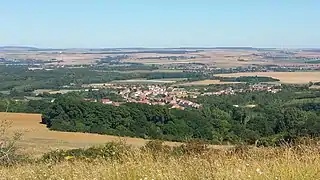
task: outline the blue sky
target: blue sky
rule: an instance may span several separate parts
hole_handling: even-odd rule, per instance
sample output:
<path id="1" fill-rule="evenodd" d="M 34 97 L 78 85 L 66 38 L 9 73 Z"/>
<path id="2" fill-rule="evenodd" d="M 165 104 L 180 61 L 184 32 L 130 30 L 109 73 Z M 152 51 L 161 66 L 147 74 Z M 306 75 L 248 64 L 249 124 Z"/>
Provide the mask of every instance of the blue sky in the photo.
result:
<path id="1" fill-rule="evenodd" d="M 320 47 L 320 1 L 316 0 L 201 0 L 194 1 L 186 0 L 56 0 L 0 0 L 0 45 L 21 45 L 42 47 L 65 48 L 76 47 L 80 48 L 89 47 L 148 47 L 223 46 L 284 47 Z"/>

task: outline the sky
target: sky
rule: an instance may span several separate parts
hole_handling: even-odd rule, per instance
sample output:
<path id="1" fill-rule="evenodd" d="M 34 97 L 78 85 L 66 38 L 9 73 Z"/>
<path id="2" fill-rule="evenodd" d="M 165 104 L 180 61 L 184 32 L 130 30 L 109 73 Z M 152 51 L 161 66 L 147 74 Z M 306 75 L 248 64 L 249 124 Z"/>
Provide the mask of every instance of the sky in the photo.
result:
<path id="1" fill-rule="evenodd" d="M 305 48 L 320 47 L 320 0 L 314 0 L 192 0 L 45 0 L 0 0 L 0 46 L 28 46 L 48 48 L 108 48 L 131 47 L 206 47 L 229 46 L 270 47 L 295 48 Z"/>

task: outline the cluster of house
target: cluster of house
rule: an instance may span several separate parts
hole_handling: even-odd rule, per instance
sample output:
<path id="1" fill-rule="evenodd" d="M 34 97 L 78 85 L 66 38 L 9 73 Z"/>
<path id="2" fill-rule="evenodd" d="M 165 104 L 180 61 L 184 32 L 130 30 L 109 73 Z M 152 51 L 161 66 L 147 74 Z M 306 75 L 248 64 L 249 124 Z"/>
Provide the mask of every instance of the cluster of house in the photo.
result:
<path id="1" fill-rule="evenodd" d="M 199 109 L 201 105 L 197 103 L 187 100 L 183 99 L 189 95 L 187 91 L 183 88 L 179 88 L 167 87 L 163 85 L 137 85 L 115 84 L 93 84 L 89 86 L 87 85 L 83 86 L 86 88 L 92 87 L 90 88 L 106 88 L 117 89 L 120 96 L 127 102 L 135 103 L 139 103 L 153 105 L 168 105 L 172 108 L 178 109 L 193 108 Z M 114 102 L 108 99 L 100 99 L 100 103 L 104 104 L 108 104 L 116 106 L 120 106 L 120 103 Z M 90 99 L 84 99 L 87 101 L 94 102 L 98 102 L 98 100 Z"/>
<path id="2" fill-rule="evenodd" d="M 157 85 L 147 85 L 149 86 L 142 87 L 136 86 L 122 90 L 119 94 L 128 102 L 143 103 L 143 104 L 156 105 L 169 105 L 172 107 L 170 108 L 182 109 L 182 110 L 188 107 L 193 108 L 197 108 L 197 109 L 201 107 L 201 105 L 187 100 L 182 99 L 183 97 L 187 97 L 188 93 L 182 88 L 175 88 Z"/>
<path id="3" fill-rule="evenodd" d="M 279 65 L 280 68 L 287 69 L 293 69 L 308 70 L 319 70 L 320 68 L 320 64 L 304 63 L 297 63 L 295 64 L 283 64 Z"/>
<path id="4" fill-rule="evenodd" d="M 273 85 L 261 84 L 253 84 L 255 85 L 250 85 L 248 90 L 251 91 L 265 91 L 269 92 L 274 93 L 280 92 L 282 89 L 280 88 L 281 84 L 277 85 L 278 86 Z M 247 92 L 246 90 L 245 92 Z"/>
<path id="5" fill-rule="evenodd" d="M 111 99 L 105 98 L 104 98 L 98 101 L 97 99 L 87 98 L 83 99 L 88 102 L 99 102 L 103 104 L 107 104 L 115 106 L 120 106 L 120 102 L 116 102 L 109 100 Z"/>
<path id="6" fill-rule="evenodd" d="M 231 87 L 229 87 L 223 90 L 214 92 L 206 92 L 201 94 L 201 96 L 212 95 L 232 95 L 238 93 L 248 92 L 259 91 L 264 91 L 274 93 L 280 92 L 282 89 L 280 88 L 281 84 L 276 85 L 268 84 L 253 84 L 255 85 L 251 85 L 246 89 L 234 89 Z"/>
<path id="7" fill-rule="evenodd" d="M 103 87 L 108 88 L 117 89 L 119 94 L 126 102 L 146 104 L 153 105 L 169 105 L 173 109 L 179 109 L 183 110 L 186 108 L 193 108 L 197 109 L 201 108 L 201 104 L 200 104 L 187 100 L 186 101 L 187 97 L 197 98 L 198 95 L 204 96 L 207 95 L 232 95 L 237 93 L 259 91 L 264 91 L 274 93 L 281 91 L 281 85 L 269 84 L 257 84 L 251 85 L 245 89 L 234 89 L 231 87 L 226 88 L 226 89 L 214 92 L 206 92 L 202 93 L 198 92 L 188 92 L 183 88 L 167 87 L 164 85 L 145 85 L 141 84 L 139 85 L 117 84 L 104 84 Z M 99 101 L 103 104 L 108 104 L 118 106 L 122 103 L 112 101 L 106 98 Z M 98 102 L 98 100 L 91 99 L 87 99 L 85 101 Z M 91 88 L 99 88 L 100 84 L 96 84 Z"/>

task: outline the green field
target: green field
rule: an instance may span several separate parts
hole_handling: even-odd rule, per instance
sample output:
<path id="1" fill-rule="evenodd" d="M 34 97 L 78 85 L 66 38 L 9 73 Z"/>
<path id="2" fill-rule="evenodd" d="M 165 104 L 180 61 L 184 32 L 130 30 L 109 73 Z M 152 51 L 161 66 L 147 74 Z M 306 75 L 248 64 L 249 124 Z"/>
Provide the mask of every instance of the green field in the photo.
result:
<path id="1" fill-rule="evenodd" d="M 110 83 L 130 84 L 161 84 L 174 83 L 178 81 L 182 81 L 186 79 L 187 78 L 166 78 L 164 79 L 138 79 L 122 80 L 113 81 Z"/>

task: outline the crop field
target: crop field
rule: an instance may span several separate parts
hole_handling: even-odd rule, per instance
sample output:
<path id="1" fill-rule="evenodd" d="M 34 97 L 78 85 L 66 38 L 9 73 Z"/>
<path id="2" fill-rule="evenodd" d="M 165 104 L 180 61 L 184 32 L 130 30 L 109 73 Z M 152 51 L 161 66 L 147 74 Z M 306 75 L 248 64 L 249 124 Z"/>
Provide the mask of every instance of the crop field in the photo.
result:
<path id="1" fill-rule="evenodd" d="M 304 64 L 305 60 L 304 59 L 312 58 L 316 60 L 320 58 L 320 52 L 316 51 L 303 51 L 295 52 L 295 55 L 291 58 L 300 58 L 296 60 L 285 59 L 281 60 L 274 60 L 263 56 L 261 51 L 250 49 L 200 49 L 196 52 L 181 53 L 166 51 L 168 52 L 155 51 L 145 52 L 137 50 L 120 49 L 115 51 L 91 51 L 88 49 L 67 49 L 60 53 L 60 51 L 45 51 L 47 50 L 31 51 L 18 50 L 12 51 L 6 51 L 0 52 L 0 58 L 23 59 L 29 59 L 48 60 L 53 59 L 64 61 L 58 63 L 62 65 L 95 64 L 97 60 L 109 56 L 127 55 L 129 58 L 121 60 L 124 62 L 151 64 L 175 64 L 196 63 L 211 64 L 217 67 L 231 67 L 246 66 L 254 64 L 266 65 L 275 64 L 284 64 L 288 63 L 293 64 Z M 278 55 L 282 54 L 275 50 L 273 54 Z M 167 57 L 178 57 L 175 59 L 165 58 Z"/>
<path id="2" fill-rule="evenodd" d="M 215 76 L 227 77 L 231 77 L 250 76 L 262 76 L 275 78 L 281 80 L 279 81 L 283 83 L 298 84 L 305 84 L 311 82 L 319 82 L 320 80 L 320 71 L 316 71 L 312 72 L 253 72 L 239 73 L 223 74 L 219 74 Z"/>
<path id="3" fill-rule="evenodd" d="M 179 84 L 176 85 L 185 86 L 191 86 L 200 85 L 204 85 L 219 84 L 229 84 L 240 83 L 238 82 L 222 82 L 219 80 L 201 80 L 199 81 L 188 82 Z"/>
<path id="4" fill-rule="evenodd" d="M 311 89 L 319 89 L 320 91 L 320 86 L 318 85 L 314 85 L 309 88 Z"/>
<path id="5" fill-rule="evenodd" d="M 145 84 L 159 84 L 174 83 L 178 81 L 181 81 L 186 79 L 184 78 L 167 78 L 163 79 L 137 79 L 121 80 L 113 81 L 110 83 L 114 83 L 131 84 L 137 84 L 135 83 L 142 84 L 140 83 Z"/>
<path id="6" fill-rule="evenodd" d="M 22 132 L 22 138 L 18 143 L 23 147 L 25 152 L 31 153 L 35 155 L 39 155 L 45 152 L 57 149 L 69 149 L 74 148 L 89 147 L 95 145 L 102 144 L 107 142 L 123 140 L 128 144 L 136 146 L 142 146 L 145 144 L 146 140 L 138 138 L 122 138 L 115 136 L 103 135 L 84 133 L 62 132 L 54 131 L 50 131 L 45 125 L 40 123 L 41 121 L 41 114 L 10 113 L 6 113 L 0 112 L 0 121 L 6 120 L 10 122 L 11 126 L 9 130 L 10 133 L 15 132 Z M 171 142 L 166 142 L 170 145 L 174 145 L 177 143 Z"/>
<path id="7" fill-rule="evenodd" d="M 23 52 L 5 53 L 1 53 L 0 51 L 0 57 L 12 59 L 28 59 L 47 60 L 54 59 L 58 60 L 62 60 L 64 62 L 60 62 L 59 64 L 64 65 L 69 65 L 86 64 L 90 64 L 95 63 L 96 60 L 105 56 L 101 54 L 85 54 L 82 52 L 70 52 L 66 53 L 52 52 Z M 54 63 L 52 64 L 56 64 L 58 63 Z"/>
<path id="8" fill-rule="evenodd" d="M 87 49 L 67 49 L 61 53 L 58 51 L 16 51 L 8 51 L 0 52 L 0 58 L 23 59 L 29 59 L 48 60 L 53 59 L 64 61 L 58 63 L 62 65 L 95 64 L 97 60 L 109 56 L 127 55 L 129 58 L 121 60 L 124 62 L 151 64 L 176 64 L 197 63 L 210 64 L 220 68 L 228 67 L 249 66 L 247 65 L 257 64 L 264 65 L 289 63 L 294 64 L 302 64 L 305 62 L 303 58 L 296 61 L 287 59 L 281 60 L 273 60 L 270 58 L 266 58 L 260 53 L 262 52 L 252 49 L 207 49 L 196 52 L 180 53 L 174 52 L 170 53 L 170 51 L 164 53 L 160 51 L 158 52 L 153 51 L 147 52 L 143 52 L 136 50 L 126 50 L 124 49 L 116 51 L 96 51 L 92 52 Z M 320 56 L 320 52 L 296 52 L 295 57 L 313 58 L 318 59 Z M 277 51 L 273 51 L 276 55 Z"/>
<path id="9" fill-rule="evenodd" d="M 251 55 L 258 52 L 254 50 L 204 50 L 206 51 L 184 54 L 158 54 L 154 53 L 152 54 L 134 54 L 130 56 L 130 58 L 123 60 L 126 62 L 138 63 L 151 64 L 179 64 L 194 63 L 213 64 L 218 67 L 229 67 L 246 66 L 252 64 L 269 64 L 274 62 L 271 60 L 264 60 Z M 192 59 L 181 59 L 173 60 L 162 58 L 164 59 L 153 59 L 156 57 L 160 57 L 173 56 L 177 56 L 196 57 Z M 238 60 L 241 59 L 241 61 Z"/>
<path id="10" fill-rule="evenodd" d="M 178 54 L 180 53 L 139 53 L 139 51 L 134 51 L 122 50 L 115 52 L 118 54 L 112 54 L 112 51 L 104 52 L 103 51 L 91 53 L 86 50 L 69 49 L 64 51 L 61 53 L 58 51 L 28 51 L 0 52 L 0 57 L 12 59 L 29 59 L 48 60 L 52 59 L 61 60 L 64 62 L 59 62 L 60 65 L 68 65 L 91 64 L 95 64 L 97 60 L 107 56 L 128 55 L 128 58 L 123 60 L 123 62 L 127 62 L 149 64 L 177 64 L 194 63 L 213 64 L 218 67 L 229 67 L 246 66 L 252 64 L 269 64 L 274 62 L 271 60 L 264 60 L 259 57 L 251 55 L 258 52 L 255 50 L 229 50 L 223 49 L 207 50 L 196 52 L 184 53 Z M 166 58 L 167 57 L 179 57 L 175 60 Z M 181 59 L 181 56 L 186 57 Z M 159 59 L 156 57 L 163 57 Z"/>
<path id="11" fill-rule="evenodd" d="M 106 72 L 112 72 L 127 73 L 157 73 L 155 72 L 164 73 L 174 73 L 183 72 L 183 70 L 167 69 L 159 69 L 155 70 L 139 70 L 123 71 L 103 71 Z"/>

